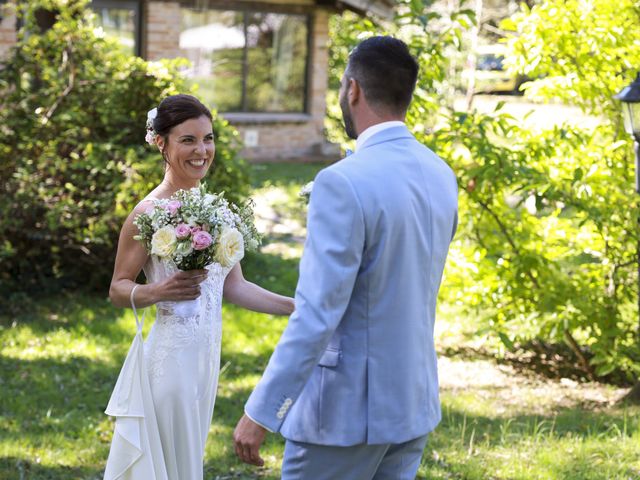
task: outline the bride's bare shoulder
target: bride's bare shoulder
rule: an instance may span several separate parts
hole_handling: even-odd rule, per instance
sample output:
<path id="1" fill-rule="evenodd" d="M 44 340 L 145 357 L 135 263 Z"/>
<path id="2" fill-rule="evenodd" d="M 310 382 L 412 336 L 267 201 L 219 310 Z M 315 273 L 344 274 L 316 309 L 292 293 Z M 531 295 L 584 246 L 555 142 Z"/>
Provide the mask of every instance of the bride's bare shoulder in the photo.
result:
<path id="1" fill-rule="evenodd" d="M 139 215 L 146 212 L 155 205 L 154 204 L 153 199 L 146 197 L 133 207 L 133 208 L 129 213 L 127 217 L 124 222 L 123 228 L 133 228 L 133 223 L 135 218 Z"/>

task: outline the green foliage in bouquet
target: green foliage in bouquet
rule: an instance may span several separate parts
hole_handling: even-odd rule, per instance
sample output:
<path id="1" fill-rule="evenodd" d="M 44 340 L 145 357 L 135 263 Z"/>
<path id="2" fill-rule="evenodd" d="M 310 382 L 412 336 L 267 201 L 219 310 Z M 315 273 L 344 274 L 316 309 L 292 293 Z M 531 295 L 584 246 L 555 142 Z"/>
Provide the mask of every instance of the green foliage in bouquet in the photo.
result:
<path id="1" fill-rule="evenodd" d="M 119 228 L 128 212 L 163 177 L 163 165 L 160 155 L 144 142 L 146 113 L 167 95 L 188 92 L 178 70 L 186 64 L 184 60 L 149 62 L 122 53 L 116 42 L 104 37 L 95 27 L 86 0 L 39 0 L 21 3 L 23 26 L 17 45 L 0 66 L 0 218 L 1 299 L 16 291 L 40 291 L 61 286 L 87 285 L 106 290 L 111 272 Z M 238 155 L 238 133 L 214 112 L 214 126 L 217 153 L 207 181 L 217 191 L 227 190 L 230 200 L 239 203 L 246 197 L 248 187 L 247 168 Z M 41 32 L 35 14 L 41 9 L 56 12 L 56 21 L 50 29 Z"/>

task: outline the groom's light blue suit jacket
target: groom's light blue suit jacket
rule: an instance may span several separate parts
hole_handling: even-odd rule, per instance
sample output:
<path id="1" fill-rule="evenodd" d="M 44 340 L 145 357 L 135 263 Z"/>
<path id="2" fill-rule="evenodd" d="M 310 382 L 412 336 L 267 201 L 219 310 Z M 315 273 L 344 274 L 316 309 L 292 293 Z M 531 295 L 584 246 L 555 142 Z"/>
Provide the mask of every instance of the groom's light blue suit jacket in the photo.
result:
<path id="1" fill-rule="evenodd" d="M 260 381 L 245 406 L 245 411 L 252 419 L 291 440 L 324 445 L 345 446 L 360 444 L 401 443 L 426 434 L 436 427 L 441 417 L 438 389 L 437 362 L 433 336 L 437 296 L 449 246 L 457 224 L 457 184 L 452 170 L 430 150 L 415 140 L 405 126 L 397 126 L 381 131 L 369 138 L 357 152 L 320 172 L 314 183 L 308 214 L 308 230 L 295 297 L 296 307 Z"/>

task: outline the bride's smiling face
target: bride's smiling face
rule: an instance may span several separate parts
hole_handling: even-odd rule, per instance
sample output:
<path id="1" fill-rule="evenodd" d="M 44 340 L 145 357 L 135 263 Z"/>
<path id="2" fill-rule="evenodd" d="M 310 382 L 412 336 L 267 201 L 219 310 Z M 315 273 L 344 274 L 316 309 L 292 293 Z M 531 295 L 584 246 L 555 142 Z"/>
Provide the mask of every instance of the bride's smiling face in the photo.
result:
<path id="1" fill-rule="evenodd" d="M 167 142 L 163 136 L 157 136 L 157 144 L 164 156 L 172 173 L 186 180 L 200 180 L 205 176 L 212 163 L 215 152 L 215 146 L 211 120 L 204 115 L 197 118 L 188 120 L 173 127 L 167 137 Z"/>

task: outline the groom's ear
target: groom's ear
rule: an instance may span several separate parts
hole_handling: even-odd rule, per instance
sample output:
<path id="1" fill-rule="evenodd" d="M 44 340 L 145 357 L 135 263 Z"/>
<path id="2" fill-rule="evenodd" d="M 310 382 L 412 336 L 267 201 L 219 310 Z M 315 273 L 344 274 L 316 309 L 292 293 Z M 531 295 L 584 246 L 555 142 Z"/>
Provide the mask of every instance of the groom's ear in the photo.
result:
<path id="1" fill-rule="evenodd" d="M 357 104 L 363 94 L 360 85 L 357 80 L 353 78 L 349 78 L 348 82 L 348 86 L 347 97 L 349 105 L 353 105 Z"/>

